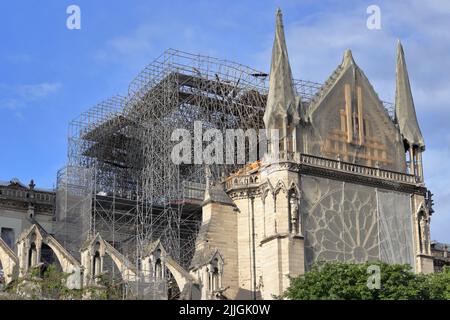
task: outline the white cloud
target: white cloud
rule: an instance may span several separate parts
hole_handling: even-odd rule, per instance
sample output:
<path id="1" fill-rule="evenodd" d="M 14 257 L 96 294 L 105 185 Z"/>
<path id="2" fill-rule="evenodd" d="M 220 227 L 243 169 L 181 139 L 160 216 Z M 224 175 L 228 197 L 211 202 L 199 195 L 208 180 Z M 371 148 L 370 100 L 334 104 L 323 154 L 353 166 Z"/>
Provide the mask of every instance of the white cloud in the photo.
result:
<path id="1" fill-rule="evenodd" d="M 42 82 L 44 83 L 32 84 L 18 85 L 14 86 L 0 83 L 0 96 L 3 96 L 0 100 L 0 108 L 12 109 L 16 109 L 20 108 L 24 106 L 28 103 L 39 101 L 44 99 L 51 95 L 57 93 L 62 87 L 61 83 L 56 83 Z"/>
<path id="2" fill-rule="evenodd" d="M 153 27 L 149 25 L 141 25 L 129 36 L 120 36 L 110 40 L 107 43 L 107 47 L 112 50 L 116 53 L 120 55 L 127 56 L 138 55 L 146 53 L 150 51 L 152 47 L 150 43 L 152 38 L 157 34 L 157 30 Z"/>
<path id="3" fill-rule="evenodd" d="M 171 48 L 175 49 L 180 48 L 188 52 L 192 50 L 198 52 L 200 47 L 204 48 L 203 52 L 211 50 L 208 39 L 205 35 L 205 32 L 200 30 L 196 25 L 183 24 L 176 22 L 172 22 L 162 27 L 151 22 L 145 22 L 140 24 L 134 29 L 126 34 L 118 35 L 106 41 L 94 54 L 94 58 L 99 62 L 107 64 L 112 63 L 132 69 L 140 69 L 162 53 L 162 51 Z"/>
<path id="4" fill-rule="evenodd" d="M 130 33 L 131 34 L 117 36 L 106 41 L 101 48 L 94 53 L 94 57 L 98 62 L 107 63 L 117 63 L 129 65 L 133 65 L 137 63 L 142 63 L 142 57 L 152 57 L 151 52 L 153 47 L 152 43 L 158 35 L 159 30 L 150 24 L 142 24 Z"/>
<path id="5" fill-rule="evenodd" d="M 16 90 L 20 96 L 29 101 L 32 101 L 44 98 L 50 95 L 59 91 L 62 87 L 60 83 L 49 83 L 45 82 L 40 84 L 28 85 L 24 85 L 18 86 Z"/>

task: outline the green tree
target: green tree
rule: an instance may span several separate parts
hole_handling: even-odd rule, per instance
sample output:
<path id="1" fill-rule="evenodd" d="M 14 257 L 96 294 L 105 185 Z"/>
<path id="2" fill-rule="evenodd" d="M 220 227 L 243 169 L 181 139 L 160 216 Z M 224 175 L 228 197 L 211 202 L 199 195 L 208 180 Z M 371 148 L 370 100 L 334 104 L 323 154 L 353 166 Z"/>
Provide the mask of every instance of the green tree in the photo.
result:
<path id="1" fill-rule="evenodd" d="M 423 287 L 424 285 L 424 289 L 428 292 L 430 299 L 441 299 L 450 300 L 450 267 L 446 266 L 441 272 L 430 274 L 425 277 Z"/>
<path id="2" fill-rule="evenodd" d="M 291 279 L 291 285 L 284 294 L 283 298 L 304 300 L 319 299 L 333 300 L 352 299 L 360 300 L 375 299 L 407 299 L 412 300 L 435 299 L 450 299 L 450 270 L 446 268 L 443 272 L 429 275 L 415 274 L 409 265 L 392 265 L 380 262 L 359 264 L 336 262 L 328 262 L 326 263 L 319 263 L 313 266 L 312 270 L 304 275 Z M 374 287 L 368 286 L 368 280 L 371 275 L 368 271 L 370 266 L 378 266 L 380 279 L 379 283 L 379 287 Z"/>

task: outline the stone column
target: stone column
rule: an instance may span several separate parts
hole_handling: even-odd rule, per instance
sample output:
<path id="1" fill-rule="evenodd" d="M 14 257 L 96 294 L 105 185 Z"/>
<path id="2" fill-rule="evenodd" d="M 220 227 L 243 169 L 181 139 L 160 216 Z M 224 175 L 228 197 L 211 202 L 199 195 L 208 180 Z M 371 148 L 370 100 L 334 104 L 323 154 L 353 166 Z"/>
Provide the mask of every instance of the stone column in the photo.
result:
<path id="1" fill-rule="evenodd" d="M 101 255 L 100 258 L 100 273 L 102 273 L 104 268 L 104 255 Z"/>
<path id="2" fill-rule="evenodd" d="M 422 155 L 422 151 L 418 151 L 418 164 L 417 162 L 418 168 L 418 174 L 420 177 L 420 181 L 424 181 L 423 172 Z"/>
<path id="3" fill-rule="evenodd" d="M 207 267 L 203 267 L 203 277 L 202 281 L 203 281 L 202 289 L 203 295 L 202 293 L 202 298 L 203 300 L 207 300 L 210 298 L 208 292 L 209 294 L 209 275 Z"/>
<path id="4" fill-rule="evenodd" d="M 162 279 L 165 279 L 166 277 L 166 272 L 165 259 L 163 258 L 161 258 L 161 271 Z"/>
<path id="5" fill-rule="evenodd" d="M 412 146 L 410 146 L 408 151 L 409 153 L 409 161 L 410 159 L 409 168 L 409 174 L 414 175 L 415 175 L 414 164 L 414 154 Z"/>
<path id="6" fill-rule="evenodd" d="M 36 246 L 36 254 L 35 265 L 38 265 L 41 261 L 41 255 L 42 241 L 37 241 Z"/>

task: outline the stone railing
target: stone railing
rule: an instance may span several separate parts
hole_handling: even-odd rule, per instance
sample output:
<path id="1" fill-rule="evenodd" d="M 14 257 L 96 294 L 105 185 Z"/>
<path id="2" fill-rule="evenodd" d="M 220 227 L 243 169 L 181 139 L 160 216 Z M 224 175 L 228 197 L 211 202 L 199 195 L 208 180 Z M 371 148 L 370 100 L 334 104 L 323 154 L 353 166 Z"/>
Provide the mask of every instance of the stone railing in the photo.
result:
<path id="1" fill-rule="evenodd" d="M 444 251 L 443 250 L 441 251 L 433 250 L 432 248 L 431 252 L 433 257 L 448 259 L 450 262 L 450 254 L 448 251 L 447 253 Z"/>
<path id="2" fill-rule="evenodd" d="M 337 170 L 343 172 L 350 173 L 392 181 L 398 182 L 409 183 L 413 184 L 417 182 L 415 176 L 404 173 L 396 172 L 388 170 L 372 167 L 363 166 L 341 161 L 324 158 L 304 154 L 300 154 L 300 163 L 303 164 L 323 168 Z"/>
<path id="3" fill-rule="evenodd" d="M 3 197 L 3 198 L 12 199 L 20 201 L 27 201 L 25 202 L 32 201 L 38 203 L 53 204 L 55 196 L 54 192 L 45 192 L 25 190 L 18 189 L 6 187 L 2 187 L 0 190 L 0 198 Z"/>
<path id="4" fill-rule="evenodd" d="M 374 167 L 363 166 L 341 161 L 304 154 L 284 153 L 280 151 L 280 162 L 287 161 L 291 161 L 302 165 L 338 171 L 340 172 L 354 174 L 362 176 L 371 177 L 394 182 L 413 184 L 417 182 L 415 176 L 404 173 L 387 170 Z M 261 182 L 259 172 L 253 172 L 255 173 L 231 176 L 226 182 L 226 190 L 236 187 L 257 185 Z"/>
<path id="5" fill-rule="evenodd" d="M 260 182 L 260 176 L 258 172 L 255 173 L 242 175 L 240 175 L 232 176 L 226 180 L 225 185 L 225 186 L 227 190 L 237 186 L 245 186 L 258 185 Z"/>

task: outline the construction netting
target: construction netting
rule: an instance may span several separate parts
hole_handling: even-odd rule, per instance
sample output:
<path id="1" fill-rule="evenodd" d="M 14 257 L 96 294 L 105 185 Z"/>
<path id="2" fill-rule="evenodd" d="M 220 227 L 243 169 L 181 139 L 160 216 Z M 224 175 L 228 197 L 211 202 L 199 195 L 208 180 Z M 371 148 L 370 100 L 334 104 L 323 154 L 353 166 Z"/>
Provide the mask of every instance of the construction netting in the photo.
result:
<path id="1" fill-rule="evenodd" d="M 412 231 L 412 217 L 409 200 L 409 195 L 355 184 L 317 177 L 303 176 L 302 181 L 303 196 L 301 203 L 301 211 L 304 223 L 305 247 L 305 258 L 308 271 L 316 261 L 346 261 L 358 263 L 369 261 L 383 261 L 389 263 L 397 263 L 414 265 Z"/>

